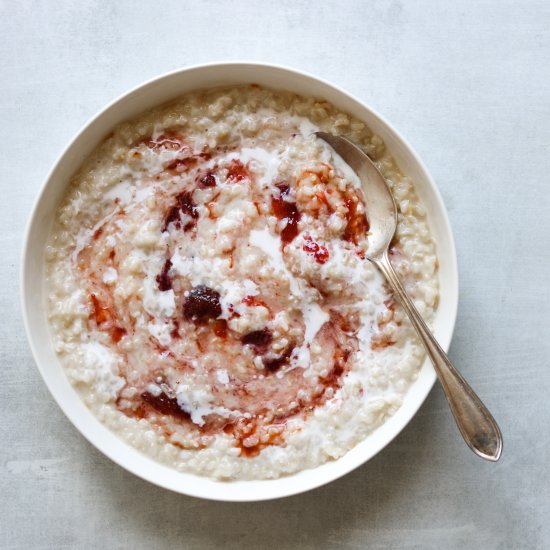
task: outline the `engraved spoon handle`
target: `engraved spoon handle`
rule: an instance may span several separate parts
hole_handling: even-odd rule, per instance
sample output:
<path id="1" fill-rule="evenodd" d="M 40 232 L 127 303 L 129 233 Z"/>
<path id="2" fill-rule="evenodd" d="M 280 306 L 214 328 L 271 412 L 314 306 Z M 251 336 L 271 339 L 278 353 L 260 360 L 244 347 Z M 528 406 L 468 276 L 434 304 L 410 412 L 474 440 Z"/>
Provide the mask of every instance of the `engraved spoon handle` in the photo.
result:
<path id="1" fill-rule="evenodd" d="M 392 288 L 397 298 L 405 310 L 413 326 L 416 330 L 432 362 L 440 381 L 457 425 L 465 441 L 475 454 L 490 461 L 497 461 L 501 455 L 502 447 L 502 436 L 499 428 L 492 415 L 460 374 L 453 366 L 447 356 L 434 337 L 406 292 L 391 264 L 387 252 L 380 257 L 371 259 L 385 277 Z"/>

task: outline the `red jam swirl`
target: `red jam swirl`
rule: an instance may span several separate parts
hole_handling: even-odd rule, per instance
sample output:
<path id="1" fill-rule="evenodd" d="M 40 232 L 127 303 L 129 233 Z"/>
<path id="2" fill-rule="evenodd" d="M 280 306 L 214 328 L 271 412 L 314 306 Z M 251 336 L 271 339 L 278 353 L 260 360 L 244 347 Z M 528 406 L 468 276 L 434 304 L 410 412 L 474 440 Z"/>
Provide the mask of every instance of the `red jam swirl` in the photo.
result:
<path id="1" fill-rule="evenodd" d="M 298 233 L 298 223 L 301 219 L 301 215 L 295 202 L 290 200 L 290 186 L 283 182 L 276 185 L 279 194 L 271 196 L 271 208 L 274 214 L 279 220 L 283 220 L 285 224 L 280 234 L 281 239 L 283 246 L 293 241 Z"/>

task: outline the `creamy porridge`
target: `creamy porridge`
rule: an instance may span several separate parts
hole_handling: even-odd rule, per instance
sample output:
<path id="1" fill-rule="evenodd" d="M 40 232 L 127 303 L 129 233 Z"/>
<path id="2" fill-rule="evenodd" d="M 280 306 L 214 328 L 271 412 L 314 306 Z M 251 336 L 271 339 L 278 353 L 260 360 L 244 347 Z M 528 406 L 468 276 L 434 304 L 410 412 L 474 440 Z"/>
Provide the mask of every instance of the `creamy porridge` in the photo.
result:
<path id="1" fill-rule="evenodd" d="M 318 129 L 346 136 L 363 146 L 388 180 L 399 205 L 399 230 L 391 251 L 392 261 L 421 313 L 430 320 L 438 301 L 437 258 L 424 213 L 410 181 L 400 173 L 381 142 L 365 125 L 323 101 L 250 86 L 193 93 L 116 128 L 88 159 L 74 179 L 57 214 L 47 252 L 49 316 L 55 347 L 69 378 L 93 413 L 120 437 L 149 456 L 179 470 L 226 480 L 274 478 L 339 458 L 381 424 L 399 407 L 408 388 L 415 379 L 425 354 L 377 271 L 364 257 L 369 226 L 358 176 L 323 142 L 311 134 Z"/>

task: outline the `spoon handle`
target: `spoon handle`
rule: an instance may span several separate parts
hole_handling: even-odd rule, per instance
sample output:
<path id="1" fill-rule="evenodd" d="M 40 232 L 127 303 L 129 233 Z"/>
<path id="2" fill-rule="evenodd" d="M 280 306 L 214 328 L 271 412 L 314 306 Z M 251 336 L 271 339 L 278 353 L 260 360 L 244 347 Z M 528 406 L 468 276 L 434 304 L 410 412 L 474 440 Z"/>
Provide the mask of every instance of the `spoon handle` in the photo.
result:
<path id="1" fill-rule="evenodd" d="M 491 414 L 473 390 L 451 363 L 447 356 L 434 337 L 406 292 L 391 264 L 386 251 L 383 256 L 372 260 L 386 278 L 417 332 L 434 366 L 458 427 L 465 441 L 475 454 L 490 461 L 497 461 L 501 455 L 502 447 L 502 435 L 496 422 Z"/>

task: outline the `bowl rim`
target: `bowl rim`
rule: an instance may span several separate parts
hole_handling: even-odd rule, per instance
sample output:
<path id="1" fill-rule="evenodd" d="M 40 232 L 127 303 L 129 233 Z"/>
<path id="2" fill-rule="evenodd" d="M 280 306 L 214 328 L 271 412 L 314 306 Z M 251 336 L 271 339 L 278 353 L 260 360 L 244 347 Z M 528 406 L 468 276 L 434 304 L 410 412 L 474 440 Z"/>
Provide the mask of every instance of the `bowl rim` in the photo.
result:
<path id="1" fill-rule="evenodd" d="M 365 453 L 358 459 L 350 461 L 340 468 L 321 476 L 309 475 L 304 483 L 282 484 L 281 480 L 289 480 L 304 472 L 314 473 L 321 470 L 326 463 L 312 469 L 271 480 L 230 481 L 215 481 L 199 475 L 182 473 L 145 456 L 136 448 L 126 443 L 101 422 L 100 425 L 128 448 L 128 460 L 116 449 L 110 449 L 105 442 L 101 443 L 89 427 L 85 428 L 83 423 L 68 408 L 51 380 L 42 360 L 29 319 L 29 297 L 26 291 L 26 274 L 29 268 L 29 252 L 32 232 L 40 206 L 52 184 L 55 175 L 68 153 L 75 145 L 106 112 L 143 90 L 162 81 L 182 74 L 199 70 L 214 70 L 246 67 L 285 72 L 292 76 L 318 83 L 331 90 L 348 102 L 357 104 L 399 141 L 417 166 L 433 196 L 442 227 L 447 239 L 447 260 L 450 277 L 448 295 L 448 342 L 442 342 L 442 347 L 448 351 L 454 331 L 458 308 L 458 290 L 459 286 L 456 248 L 448 214 L 438 187 L 424 163 L 410 144 L 395 127 L 374 109 L 351 93 L 324 79 L 305 71 L 278 64 L 242 60 L 244 61 L 216 61 L 192 65 L 170 71 L 151 78 L 122 93 L 91 117 L 73 136 L 56 159 L 43 182 L 33 203 L 25 228 L 20 265 L 19 288 L 24 328 L 34 361 L 52 397 L 71 423 L 96 449 L 120 466 L 140 478 L 177 493 L 210 500 L 230 502 L 250 502 L 277 499 L 302 493 L 325 485 L 349 473 L 369 460 L 385 448 L 409 423 L 425 401 L 436 380 L 435 370 L 429 365 L 424 382 L 424 389 L 409 410 L 409 414 L 402 418 L 374 451 Z M 167 482 L 169 476 L 155 476 L 143 464 L 155 465 L 151 470 L 169 470 L 173 475 L 196 479 L 203 487 L 199 489 L 182 486 L 175 487 Z M 378 431 L 387 426 L 403 406 L 396 413 L 374 431 Z M 252 487 L 270 484 L 267 492 L 257 491 Z M 352 449 L 332 463 L 343 463 L 343 459 L 353 451 Z M 142 456 L 135 465 L 130 458 L 136 453 Z M 239 490 L 232 492 L 226 489 L 237 486 Z M 284 485 L 284 490 L 277 489 L 277 484 Z M 223 490 L 215 490 L 217 485 L 224 486 Z M 242 490 L 250 485 L 252 490 Z M 426 363 L 420 369 L 426 371 Z"/>

